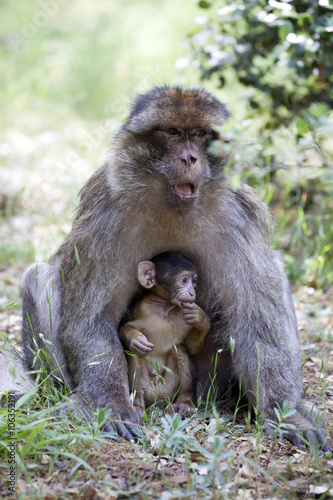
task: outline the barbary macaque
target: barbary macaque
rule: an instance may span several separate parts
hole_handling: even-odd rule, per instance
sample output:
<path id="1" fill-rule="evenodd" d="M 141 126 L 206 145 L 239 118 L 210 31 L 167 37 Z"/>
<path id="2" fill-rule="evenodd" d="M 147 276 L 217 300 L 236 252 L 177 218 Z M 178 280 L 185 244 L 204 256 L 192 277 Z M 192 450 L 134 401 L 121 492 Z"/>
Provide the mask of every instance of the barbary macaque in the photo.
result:
<path id="1" fill-rule="evenodd" d="M 271 224 L 268 210 L 251 188 L 245 185 L 233 188 L 224 170 L 228 156 L 215 156 L 208 146 L 219 137 L 218 128 L 227 121 L 229 113 L 220 101 L 203 90 L 164 86 L 156 88 L 134 99 L 129 115 L 115 139 L 105 163 L 87 182 L 83 189 L 71 232 L 49 264 L 33 266 L 25 273 L 22 283 L 23 305 L 23 343 L 28 363 L 33 364 L 33 335 L 40 344 L 39 332 L 54 343 L 55 351 L 52 360 L 56 360 L 74 393 L 74 401 L 85 401 L 90 408 L 111 408 L 119 433 L 126 438 L 137 435 L 138 414 L 131 403 L 126 360 L 117 329 L 139 286 L 137 278 L 137 263 L 166 251 L 180 251 L 195 264 L 201 277 L 197 290 L 197 300 L 212 322 L 203 350 L 193 357 L 197 376 L 197 391 L 208 392 L 210 373 L 215 369 L 211 362 L 217 350 L 222 350 L 216 369 L 216 395 L 222 398 L 230 381 L 241 382 L 241 389 L 250 404 L 269 419 L 276 419 L 274 407 L 286 401 L 297 412 L 289 419 L 296 427 L 287 434 L 294 444 L 302 447 L 304 435 L 311 442 L 318 441 L 325 451 L 329 448 L 315 422 L 317 412 L 305 403 L 302 373 L 302 357 L 292 296 L 279 255 L 269 244 Z M 233 351 L 229 346 L 233 337 Z"/>
<path id="2" fill-rule="evenodd" d="M 165 399 L 172 401 L 177 393 L 176 402 L 172 404 L 173 411 L 180 413 L 183 416 L 193 413 L 194 387 L 193 370 L 189 355 L 197 354 L 203 347 L 210 324 L 209 318 L 195 302 L 196 296 L 195 288 L 197 284 L 197 270 L 193 264 L 180 253 L 165 252 L 149 260 L 138 263 L 138 279 L 141 285 L 149 291 L 135 306 L 131 314 L 131 319 L 123 325 L 120 331 L 120 337 L 126 349 L 136 356 L 128 355 L 130 388 L 135 392 L 134 406 L 141 418 L 146 407 Z"/>

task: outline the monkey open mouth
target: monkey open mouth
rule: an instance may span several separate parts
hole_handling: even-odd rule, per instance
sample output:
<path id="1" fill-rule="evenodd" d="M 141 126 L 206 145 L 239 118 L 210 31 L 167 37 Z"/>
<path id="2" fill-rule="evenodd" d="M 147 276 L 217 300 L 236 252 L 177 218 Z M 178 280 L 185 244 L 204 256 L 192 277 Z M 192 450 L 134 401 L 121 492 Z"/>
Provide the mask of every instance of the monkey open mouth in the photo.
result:
<path id="1" fill-rule="evenodd" d="M 174 195 L 179 197 L 183 199 L 192 199 L 197 197 L 198 191 L 198 185 L 190 183 L 186 183 L 182 184 L 179 184 L 171 186 L 171 190 Z"/>

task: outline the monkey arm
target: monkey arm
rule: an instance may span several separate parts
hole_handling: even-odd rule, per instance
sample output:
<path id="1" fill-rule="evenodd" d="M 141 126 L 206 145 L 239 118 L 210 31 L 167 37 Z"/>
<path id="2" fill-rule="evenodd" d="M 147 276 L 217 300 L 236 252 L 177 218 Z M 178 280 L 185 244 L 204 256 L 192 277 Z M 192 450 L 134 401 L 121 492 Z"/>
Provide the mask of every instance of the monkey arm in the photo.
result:
<path id="1" fill-rule="evenodd" d="M 99 315 L 87 324 L 74 315 L 72 321 L 68 322 L 66 333 L 70 330 L 71 335 L 61 335 L 61 342 L 64 347 L 71 355 L 69 366 L 73 380 L 73 389 L 72 404 L 68 405 L 68 410 L 82 418 L 80 409 L 86 407 L 89 413 L 95 409 L 104 408 L 111 408 L 110 421 L 104 427 L 104 431 L 113 433 L 115 429 L 120 436 L 128 440 L 140 435 L 136 425 L 141 423 L 136 412 L 131 403 L 128 382 L 128 368 L 125 356 L 115 327 L 106 315 Z M 90 331 L 94 332 L 93 342 L 89 343 Z M 73 337 L 76 341 L 74 350 L 72 346 Z"/>
<path id="2" fill-rule="evenodd" d="M 69 403 L 62 410 L 62 414 L 73 413 L 74 418 L 91 419 L 93 409 L 108 408 L 112 410 L 111 416 L 119 434 L 127 439 L 140 435 L 136 425 L 140 423 L 138 416 L 131 404 L 127 378 L 128 369 L 124 353 L 115 326 L 115 322 L 105 313 L 95 314 L 91 306 L 96 303 L 80 294 L 81 301 L 77 307 L 72 307 L 78 294 L 76 281 L 69 279 L 68 286 L 64 287 L 61 268 L 47 264 L 41 264 L 29 268 L 22 281 L 23 313 L 22 340 L 29 365 L 33 364 L 36 337 L 40 347 L 47 350 L 37 332 L 42 332 L 46 340 L 52 341 L 52 350 L 47 351 L 51 366 L 58 371 L 73 391 Z M 105 431 L 115 432 L 110 422 L 105 425 Z M 61 314 L 62 302 L 64 313 Z M 82 287 L 85 292 L 88 287 Z M 71 305 L 66 309 L 67 304 Z"/>
<path id="3" fill-rule="evenodd" d="M 197 304 L 193 303 L 185 303 L 183 306 L 183 312 L 184 318 L 187 324 L 193 326 L 190 332 L 185 339 L 184 343 L 190 355 L 195 355 L 203 348 L 210 325 L 210 321 L 207 315 Z"/>
<path id="4" fill-rule="evenodd" d="M 145 356 L 154 349 L 154 344 L 150 343 L 144 335 L 130 322 L 127 322 L 121 329 L 119 333 L 120 338 L 122 342 L 126 349 L 137 355 L 141 356 Z"/>

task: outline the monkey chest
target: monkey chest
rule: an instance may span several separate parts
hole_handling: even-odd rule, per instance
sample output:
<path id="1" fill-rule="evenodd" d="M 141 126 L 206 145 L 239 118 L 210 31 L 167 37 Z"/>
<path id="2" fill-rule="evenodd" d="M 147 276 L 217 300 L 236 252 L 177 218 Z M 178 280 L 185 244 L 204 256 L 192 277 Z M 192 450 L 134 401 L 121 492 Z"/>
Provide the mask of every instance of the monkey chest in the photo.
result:
<path id="1" fill-rule="evenodd" d="M 174 315 L 170 314 L 169 316 L 160 318 L 156 322 L 155 327 L 154 344 L 158 351 L 164 352 L 168 352 L 176 346 L 182 344 L 192 328 L 178 315 Z"/>
<path id="2" fill-rule="evenodd" d="M 191 327 L 189 327 L 182 318 L 174 317 L 171 315 L 158 318 L 153 323 L 145 325 L 144 333 L 148 340 L 154 344 L 154 350 L 148 357 L 150 358 L 149 363 L 154 362 L 156 365 L 160 374 L 165 371 L 163 367 L 168 365 L 168 359 L 170 359 L 170 354 L 174 353 L 176 359 L 177 347 L 178 346 L 183 343 L 190 331 Z"/>

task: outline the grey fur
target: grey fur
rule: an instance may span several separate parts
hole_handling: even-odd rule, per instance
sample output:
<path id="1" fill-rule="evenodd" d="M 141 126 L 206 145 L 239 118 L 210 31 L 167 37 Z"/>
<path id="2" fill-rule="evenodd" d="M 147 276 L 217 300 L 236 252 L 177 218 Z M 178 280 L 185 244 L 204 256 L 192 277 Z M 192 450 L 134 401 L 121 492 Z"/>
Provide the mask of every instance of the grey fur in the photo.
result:
<path id="1" fill-rule="evenodd" d="M 33 381 L 27 372 L 27 367 L 25 362 L 16 350 L 9 345 L 8 343 L 0 342 L 0 404 L 6 406 L 7 397 L 5 393 L 11 393 L 16 401 L 24 394 L 33 389 L 35 385 Z"/>
<path id="2" fill-rule="evenodd" d="M 56 375 L 65 381 L 69 386 L 73 386 L 71 378 L 66 367 L 66 362 L 62 347 L 61 348 L 58 332 L 61 318 L 60 313 L 61 301 L 63 284 L 62 281 L 62 274 L 60 269 L 45 263 L 41 263 L 30 266 L 24 274 L 21 281 L 21 289 L 24 291 L 23 296 L 23 312 L 22 339 L 25 357 L 30 366 L 37 370 L 39 369 L 41 364 L 39 359 L 33 367 L 34 354 L 36 350 L 33 340 L 37 343 L 38 347 L 46 352 L 48 359 L 45 360 L 47 366 L 50 361 L 50 368 L 56 369 Z M 44 341 L 53 342 L 53 346 Z"/>
<path id="3" fill-rule="evenodd" d="M 194 358 L 198 373 L 198 387 L 205 387 L 213 349 L 224 348 L 218 368 L 218 396 L 223 394 L 229 379 L 242 380 L 242 388 L 251 404 L 256 405 L 270 418 L 274 418 L 273 407 L 286 401 L 297 410 L 297 425 L 309 429 L 308 421 L 301 415 L 304 408 L 301 364 L 302 359 L 293 302 L 279 254 L 272 250 L 269 243 L 271 222 L 266 206 L 259 200 L 252 189 L 245 185 L 233 190 L 223 171 L 227 158 L 216 158 L 203 150 L 200 173 L 195 181 L 199 186 L 198 198 L 191 204 L 177 203 L 170 195 L 170 183 L 177 181 L 171 148 L 158 149 L 147 132 L 150 119 L 153 124 L 179 119 L 180 123 L 221 123 L 229 116 L 222 104 L 201 91 L 189 91 L 193 104 L 184 98 L 187 94 L 178 89 L 156 89 L 134 104 L 130 117 L 118 134 L 105 165 L 94 174 L 82 190 L 80 203 L 72 230 L 60 249 L 52 259 L 52 267 L 40 264 L 35 284 L 30 269 L 23 280 L 23 326 L 26 357 L 30 359 L 29 327 L 25 318 L 29 313 L 34 331 L 52 335 L 60 361 L 68 368 L 70 385 L 95 407 L 110 407 L 125 420 L 136 422 L 135 412 L 130 404 L 126 362 L 117 333 L 117 327 L 137 289 L 136 269 L 138 263 L 165 251 L 180 251 L 197 265 L 200 277 L 197 295 L 198 304 L 206 311 L 213 323 L 205 349 Z M 53 278 L 53 324 L 50 330 L 48 305 L 45 301 L 44 286 L 45 276 L 49 283 Z M 261 397 L 256 401 L 258 350 L 260 357 L 259 391 Z M 235 349 L 232 356 L 229 347 L 229 337 L 235 338 Z M 66 282 L 62 286 L 60 268 L 64 274 Z M 185 178 L 191 178 L 191 173 L 181 174 Z M 179 106 L 174 113 L 175 100 Z M 296 442 L 296 433 L 290 437 Z"/>

